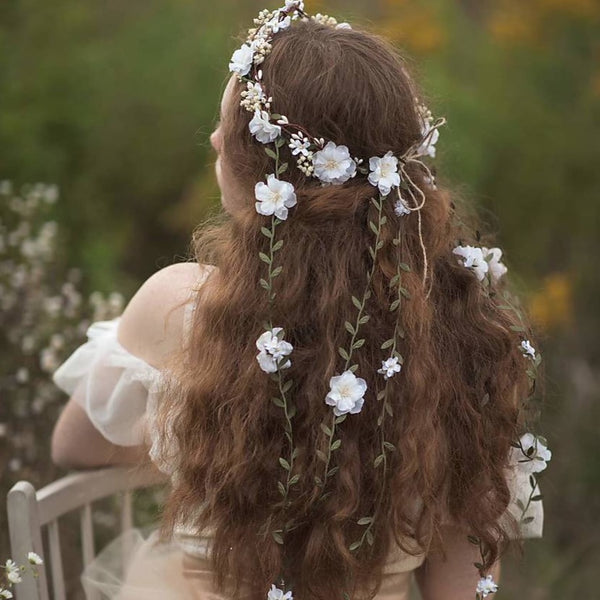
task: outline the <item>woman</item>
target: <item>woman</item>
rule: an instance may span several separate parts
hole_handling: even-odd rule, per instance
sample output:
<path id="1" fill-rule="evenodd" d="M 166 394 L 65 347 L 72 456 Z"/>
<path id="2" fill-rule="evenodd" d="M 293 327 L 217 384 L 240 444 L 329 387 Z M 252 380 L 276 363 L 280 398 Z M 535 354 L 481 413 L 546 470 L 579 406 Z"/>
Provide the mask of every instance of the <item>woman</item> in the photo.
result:
<path id="1" fill-rule="evenodd" d="M 541 536 L 543 512 L 535 477 L 550 456 L 543 439 L 527 432 L 528 402 L 539 358 L 526 335 L 521 313 L 511 302 L 499 248 L 485 248 L 447 192 L 437 186 L 430 168 L 440 125 L 424 107 L 402 61 L 384 40 L 321 15 L 309 18 L 299 0 L 288 0 L 281 10 L 261 12 L 245 43 L 233 54 L 218 127 L 211 136 L 224 213 L 194 236 L 195 261 L 160 270 L 141 287 L 119 319 L 92 325 L 88 340 L 53 376 L 57 384 L 73 395 L 55 428 L 52 451 L 56 462 L 75 468 L 142 461 L 147 455 L 173 479 L 160 530 L 132 552 L 124 586 L 112 566 L 124 546 L 119 538 L 86 571 L 83 581 L 113 598 L 347 598 L 407 598 L 413 573 L 425 600 L 482 598 L 496 592 L 502 552 L 510 539 Z"/>

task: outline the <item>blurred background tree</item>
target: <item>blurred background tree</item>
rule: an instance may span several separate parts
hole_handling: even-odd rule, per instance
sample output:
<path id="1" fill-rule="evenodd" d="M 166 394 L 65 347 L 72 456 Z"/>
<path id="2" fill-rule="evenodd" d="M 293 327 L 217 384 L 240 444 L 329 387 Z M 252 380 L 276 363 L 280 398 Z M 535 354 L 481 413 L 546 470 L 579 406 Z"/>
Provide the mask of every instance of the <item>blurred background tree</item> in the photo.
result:
<path id="1" fill-rule="evenodd" d="M 597 264 L 600 248 L 600 136 L 600 3 L 596 0 L 335 0 L 327 2 L 306 0 L 310 13 L 325 12 L 383 34 L 398 46 L 421 83 L 434 114 L 447 116 L 436 162 L 440 179 L 477 206 L 489 230 L 497 232 L 506 262 L 538 326 L 546 365 L 547 389 L 540 432 L 547 436 L 555 456 L 542 483 L 546 510 L 545 540 L 528 543 L 525 562 L 508 562 L 499 598 L 557 599 L 587 597 L 596 586 L 594 568 L 600 559 L 600 532 L 594 515 L 600 514 L 600 373 L 599 312 L 600 274 Z M 88 4 L 75 0 L 3 0 L 0 12 L 0 178 L 18 183 L 40 181 L 57 184 L 62 194 L 52 217 L 60 224 L 63 267 L 79 267 L 84 274 L 84 292 L 121 290 L 128 297 L 154 270 L 184 257 L 193 227 L 220 206 L 208 136 L 213 128 L 227 74 L 228 59 L 263 2 L 221 0 L 217 11 L 212 3 L 187 0 L 107 0 Z M 12 480 L 18 472 L 3 475 Z"/>

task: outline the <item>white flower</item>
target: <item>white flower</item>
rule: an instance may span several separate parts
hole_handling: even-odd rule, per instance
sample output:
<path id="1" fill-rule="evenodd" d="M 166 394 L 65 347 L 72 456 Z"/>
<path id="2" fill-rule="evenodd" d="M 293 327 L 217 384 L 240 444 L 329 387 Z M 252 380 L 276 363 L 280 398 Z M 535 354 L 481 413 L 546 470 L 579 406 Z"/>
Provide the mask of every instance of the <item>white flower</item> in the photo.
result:
<path id="1" fill-rule="evenodd" d="M 521 342 L 521 348 L 524 355 L 525 356 L 529 356 L 533 360 L 535 360 L 536 356 L 535 350 L 533 346 L 531 344 L 529 340 L 525 340 Z"/>
<path id="2" fill-rule="evenodd" d="M 13 597 L 13 593 L 6 589 L 0 589 L 0 598 L 7 599 L 12 599 Z"/>
<path id="3" fill-rule="evenodd" d="M 296 155 L 301 154 L 308 157 L 309 152 L 310 142 L 308 138 L 302 135 L 295 133 L 291 134 L 291 139 L 288 146 L 291 150 L 292 155 Z"/>
<path id="4" fill-rule="evenodd" d="M 404 215 L 410 214 L 411 210 L 407 207 L 403 199 L 399 198 L 395 203 L 394 206 L 394 210 L 396 215 L 400 217 Z"/>
<path id="5" fill-rule="evenodd" d="M 44 564 L 42 559 L 39 555 L 34 552 L 29 552 L 27 557 L 30 564 L 35 565 L 40 565 Z"/>
<path id="6" fill-rule="evenodd" d="M 273 373 L 278 370 L 278 361 L 282 358 L 291 354 L 294 346 L 277 335 L 282 331 L 282 327 L 276 327 L 269 331 L 265 331 L 256 341 L 256 346 L 260 351 L 256 358 L 262 370 L 268 373 Z M 292 362 L 288 360 L 279 367 L 280 368 L 289 368 Z"/>
<path id="7" fill-rule="evenodd" d="M 493 282 L 497 281 L 507 272 L 507 268 L 500 260 L 503 251 L 497 247 L 489 249 L 483 246 L 481 249 L 484 256 L 489 265 L 489 272 Z"/>
<path id="8" fill-rule="evenodd" d="M 266 23 L 267 26 L 271 28 L 273 34 L 274 34 L 289 27 L 291 23 L 291 19 L 289 15 L 281 20 L 276 16 Z"/>
<path id="9" fill-rule="evenodd" d="M 12 559 L 7 559 L 5 566 L 6 576 L 9 581 L 14 584 L 16 583 L 20 583 L 22 580 L 20 572 L 20 569 Z"/>
<path id="10" fill-rule="evenodd" d="M 285 593 L 279 588 L 274 585 L 272 585 L 270 590 L 267 595 L 267 600 L 293 600 L 293 596 L 291 590 Z"/>
<path id="11" fill-rule="evenodd" d="M 388 151 L 382 158 L 376 157 L 370 157 L 369 162 L 370 171 L 368 178 L 369 182 L 374 186 L 378 187 L 381 194 L 385 196 L 390 193 L 392 187 L 398 187 L 400 184 L 400 176 L 398 172 L 398 159 L 393 155 L 392 151 Z"/>
<path id="12" fill-rule="evenodd" d="M 248 110 L 254 112 L 262 110 L 263 107 L 268 109 L 270 107 L 270 103 L 264 92 L 260 83 L 256 82 L 247 82 L 247 89 L 241 92 L 241 96 L 243 99 L 240 104 Z"/>
<path id="13" fill-rule="evenodd" d="M 270 122 L 269 115 L 266 111 L 256 111 L 253 118 L 249 123 L 250 132 L 254 135 L 259 142 L 266 144 L 275 141 L 281 133 L 281 127 Z"/>
<path id="14" fill-rule="evenodd" d="M 481 247 L 465 246 L 458 246 L 454 248 L 452 252 L 464 259 L 463 265 L 468 268 L 471 268 L 476 274 L 479 280 L 483 280 L 489 268 L 489 264 L 485 261 Z"/>
<path id="15" fill-rule="evenodd" d="M 544 442 L 541 438 L 530 433 L 524 433 L 520 439 L 520 448 L 512 448 L 512 461 L 523 471 L 529 474 L 540 472 L 544 470 L 547 466 L 547 462 L 551 459 L 552 453 L 546 446 Z"/>
<path id="16" fill-rule="evenodd" d="M 498 586 L 493 580 L 492 575 L 487 575 L 487 577 L 480 579 L 477 584 L 476 593 L 481 595 L 484 598 L 488 596 L 489 594 L 494 593 L 498 590 Z"/>
<path id="17" fill-rule="evenodd" d="M 269 174 L 267 180 L 267 184 L 260 182 L 255 185 L 255 196 L 257 200 L 255 207 L 258 213 L 264 215 L 274 215 L 281 220 L 285 220 L 288 215 L 288 209 L 296 204 L 296 197 L 293 185 L 288 182 L 282 181 L 276 178 L 274 174 Z"/>
<path id="18" fill-rule="evenodd" d="M 339 23 L 334 27 L 337 29 L 352 29 L 352 28 L 349 23 L 345 22 L 341 22 L 343 23 Z"/>
<path id="19" fill-rule="evenodd" d="M 252 47 L 248 44 L 244 44 L 233 53 L 229 66 L 230 71 L 237 73 L 241 76 L 246 75 L 249 71 L 252 65 L 254 52 Z"/>
<path id="20" fill-rule="evenodd" d="M 366 381 L 361 378 L 357 378 L 352 371 L 346 370 L 341 375 L 331 377 L 330 382 L 330 390 L 325 399 L 326 404 L 334 407 L 333 411 L 336 416 L 340 416 L 347 413 L 354 414 L 360 412 L 364 403 L 364 397 L 367 387 Z"/>
<path id="21" fill-rule="evenodd" d="M 433 118 L 430 111 L 424 105 L 419 105 L 419 111 L 421 119 L 421 129 L 422 141 L 416 152 L 418 156 L 427 155 L 431 157 L 435 157 L 436 151 L 435 145 L 439 138 L 439 130 L 436 128 L 432 128 Z"/>
<path id="22" fill-rule="evenodd" d="M 384 379 L 386 380 L 390 378 L 400 371 L 402 366 L 396 356 L 394 356 L 389 358 L 382 362 L 382 366 L 377 372 L 384 375 Z"/>
<path id="23" fill-rule="evenodd" d="M 343 145 L 338 146 L 330 140 L 323 149 L 315 153 L 313 157 L 314 173 L 321 181 L 325 183 L 342 184 L 356 174 L 356 163 L 351 157 L 347 146 Z"/>

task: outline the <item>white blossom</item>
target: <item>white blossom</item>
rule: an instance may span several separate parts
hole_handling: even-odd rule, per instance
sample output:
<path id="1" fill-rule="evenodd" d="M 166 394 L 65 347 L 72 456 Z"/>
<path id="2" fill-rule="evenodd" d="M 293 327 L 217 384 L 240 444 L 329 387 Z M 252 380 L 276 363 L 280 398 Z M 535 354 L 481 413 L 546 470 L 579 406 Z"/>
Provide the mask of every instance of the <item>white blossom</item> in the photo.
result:
<path id="1" fill-rule="evenodd" d="M 397 373 L 401 371 L 402 366 L 397 357 L 393 356 L 382 362 L 382 366 L 377 372 L 384 375 L 385 380 L 389 379 Z"/>
<path id="2" fill-rule="evenodd" d="M 342 184 L 356 174 L 356 163 L 351 157 L 347 146 L 343 145 L 337 145 L 333 142 L 329 141 L 322 150 L 314 153 L 313 158 L 314 173 L 323 183 Z"/>
<path id="3" fill-rule="evenodd" d="M 388 151 L 383 157 L 370 157 L 369 162 L 370 172 L 368 178 L 369 182 L 374 186 L 378 187 L 381 194 L 385 196 L 390 193 L 392 187 L 398 187 L 400 184 L 400 176 L 398 172 L 398 159 L 393 155 L 392 151 Z"/>
<path id="4" fill-rule="evenodd" d="M 286 0 L 284 8 L 282 10 L 288 12 L 292 10 L 304 10 L 304 4 L 303 0 Z"/>
<path id="5" fill-rule="evenodd" d="M 521 348 L 524 355 L 525 356 L 529 356 L 533 360 L 535 360 L 536 356 L 536 352 L 534 348 L 531 344 L 529 340 L 525 340 L 521 342 Z"/>
<path id="6" fill-rule="evenodd" d="M 481 248 L 468 245 L 466 246 L 458 246 L 453 249 L 453 253 L 463 258 L 464 260 L 462 264 L 466 267 L 471 269 L 475 272 L 477 277 L 480 281 L 483 280 L 489 268 L 489 264 L 486 262 Z"/>
<path id="7" fill-rule="evenodd" d="M 421 120 L 421 131 L 422 141 L 416 151 L 416 156 L 422 156 L 426 155 L 431 157 L 435 157 L 436 151 L 435 145 L 439 138 L 439 130 L 432 127 L 433 119 L 431 112 L 424 105 L 418 105 L 418 108 Z"/>
<path id="8" fill-rule="evenodd" d="M 333 411 L 336 416 L 340 416 L 347 413 L 354 414 L 360 412 L 364 403 L 364 397 L 367 387 L 366 380 L 356 377 L 352 371 L 347 370 L 338 376 L 334 376 L 330 378 L 330 390 L 325 399 L 326 404 L 334 407 Z"/>
<path id="9" fill-rule="evenodd" d="M 241 97 L 244 99 L 239 103 L 248 110 L 252 112 L 260 111 L 264 109 L 269 109 L 272 98 L 267 98 L 260 83 L 256 82 L 247 82 L 247 89 L 241 92 Z"/>
<path id="10" fill-rule="evenodd" d="M 543 439 L 529 432 L 522 435 L 520 439 L 520 448 L 512 448 L 512 462 L 521 470 L 529 474 L 540 472 L 544 470 L 547 466 L 547 462 L 551 460 L 552 453 L 545 444 Z"/>
<path id="11" fill-rule="evenodd" d="M 489 594 L 494 593 L 498 590 L 498 585 L 494 581 L 492 575 L 487 575 L 487 577 L 480 579 L 477 584 L 476 593 L 481 595 L 484 598 L 488 596 Z"/>
<path id="12" fill-rule="evenodd" d="M 275 141 L 281 133 L 281 126 L 271 123 L 269 119 L 269 114 L 265 111 L 256 111 L 253 118 L 249 123 L 250 132 L 254 135 L 259 142 L 266 144 Z"/>
<path id="13" fill-rule="evenodd" d="M 493 282 L 497 281 L 507 272 L 507 268 L 500 260 L 503 251 L 497 247 L 489 249 L 483 246 L 481 250 L 489 266 L 489 272 Z"/>
<path id="14" fill-rule="evenodd" d="M 272 585 L 270 590 L 267 595 L 267 600 L 293 600 L 293 596 L 291 591 L 284 593 L 284 591 L 274 585 Z"/>
<path id="15" fill-rule="evenodd" d="M 5 568 L 6 576 L 9 581 L 14 584 L 16 583 L 20 583 L 22 580 L 20 569 L 17 565 L 12 559 L 8 559 L 5 564 Z"/>
<path id="16" fill-rule="evenodd" d="M 274 373 L 280 368 L 290 368 L 291 362 L 289 359 L 278 367 L 278 363 L 280 359 L 291 354 L 293 347 L 290 343 L 282 339 L 278 334 L 282 331 L 282 327 L 275 327 L 269 331 L 265 331 L 256 341 L 256 347 L 260 350 L 256 358 L 262 370 L 268 373 Z"/>
<path id="17" fill-rule="evenodd" d="M 249 72 L 252 65 L 254 54 L 254 50 L 249 44 L 245 43 L 233 53 L 229 66 L 230 71 L 237 73 L 241 76 L 245 75 Z"/>
<path id="18" fill-rule="evenodd" d="M 34 552 L 29 552 L 27 557 L 30 564 L 35 565 L 40 565 L 44 564 L 42 559 L 39 555 Z"/>
<path id="19" fill-rule="evenodd" d="M 281 30 L 287 29 L 291 23 L 291 18 L 288 14 L 284 19 L 280 20 L 277 16 L 272 19 L 265 24 L 271 28 L 273 34 L 277 33 Z"/>
<path id="20" fill-rule="evenodd" d="M 394 207 L 394 211 L 396 215 L 400 217 L 404 215 L 410 214 L 411 210 L 407 207 L 403 199 L 401 198 L 400 198 L 395 202 Z"/>
<path id="21" fill-rule="evenodd" d="M 301 154 L 308 157 L 309 152 L 310 142 L 307 137 L 297 133 L 293 133 L 291 136 L 291 139 L 288 145 L 291 150 L 292 155 L 296 155 Z"/>
<path id="22" fill-rule="evenodd" d="M 258 213 L 264 215 L 273 215 L 282 220 L 287 219 L 288 213 L 288 209 L 296 204 L 296 196 L 293 185 L 288 182 L 282 181 L 276 178 L 274 174 L 270 174 L 267 179 L 267 183 L 260 182 L 255 185 L 255 196 L 257 201 L 255 207 Z"/>

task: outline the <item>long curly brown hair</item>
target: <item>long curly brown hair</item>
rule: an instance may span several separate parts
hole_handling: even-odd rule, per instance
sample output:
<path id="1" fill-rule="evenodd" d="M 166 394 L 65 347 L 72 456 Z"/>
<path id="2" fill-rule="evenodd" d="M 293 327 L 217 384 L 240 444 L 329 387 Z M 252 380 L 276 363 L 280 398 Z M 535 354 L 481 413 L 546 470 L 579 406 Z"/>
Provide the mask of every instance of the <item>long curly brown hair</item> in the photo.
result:
<path id="1" fill-rule="evenodd" d="M 331 377 L 341 372 L 343 362 L 337 349 L 348 344 L 345 322 L 356 318 L 352 297 L 361 294 L 371 262 L 373 187 L 360 175 L 342 185 L 324 186 L 300 173 L 285 146 L 281 157 L 291 165 L 283 177 L 295 185 L 297 204 L 277 230 L 283 246 L 276 256 L 283 272 L 274 281 L 273 323 L 285 328 L 286 339 L 293 344 L 292 366 L 285 373 L 294 382 L 289 392 L 297 409 L 292 421 L 298 452 L 293 471 L 299 475 L 283 515 L 278 484 L 285 475 L 278 460 L 287 453 L 284 412 L 271 402 L 277 387 L 256 362 L 256 340 L 263 331 L 268 309 L 265 290 L 258 284 L 267 269 L 258 252 L 266 252 L 269 241 L 260 231 L 268 220 L 254 209 L 254 185 L 273 169 L 273 161 L 247 130 L 251 114 L 238 104 L 243 84 L 238 81 L 223 126 L 223 157 L 248 201 L 233 217 L 225 214 L 201 226 L 194 237 L 195 260 L 217 266 L 197 293 L 197 306 L 188 343 L 173 365 L 176 383 L 163 399 L 162 423 L 176 439 L 178 476 L 163 515 L 163 534 L 168 534 L 179 521 L 215 531 L 212 558 L 217 584 L 235 598 L 243 592 L 261 600 L 283 571 L 297 599 L 373 596 L 380 584 L 383 566 L 394 542 L 413 554 L 412 538 L 425 553 L 442 542 L 440 527 L 449 520 L 482 540 L 488 567 L 501 554 L 515 521 L 501 519 L 511 498 L 505 475 L 511 443 L 520 433 L 522 406 L 531 391 L 515 326 L 522 326 L 513 312 L 499 308 L 497 298 L 507 279 L 486 289 L 472 271 L 461 265 L 451 250 L 459 243 L 483 243 L 464 225 L 470 217 L 447 190 L 426 185 L 422 171 L 407 165 L 413 179 L 427 194 L 421 214 L 423 239 L 428 258 L 431 293 L 427 298 L 422 280 L 424 263 L 417 231 L 417 213 L 398 217 L 390 201 L 384 202 L 385 225 L 366 309 L 371 318 L 360 329 L 365 344 L 355 355 L 359 373 L 369 384 L 363 409 L 338 426 L 341 445 L 332 458 L 336 471 L 323 498 L 315 481 L 324 467 L 316 451 L 328 452 L 327 437 L 320 425 L 330 423 L 331 409 L 324 401 Z M 299 21 L 274 37 L 272 51 L 262 66 L 264 84 L 274 99 L 272 108 L 315 135 L 345 145 L 358 157 L 383 156 L 389 149 L 398 157 L 422 136 L 415 100 L 419 95 L 403 60 L 387 42 L 370 33 Z M 396 313 L 388 310 L 394 290 L 389 287 L 399 259 L 411 268 L 402 277 L 407 296 L 400 309 L 402 373 L 390 379 L 392 417 L 386 420 L 386 437 L 392 444 L 386 478 L 373 464 L 380 451 L 378 418 L 382 408 L 374 393 L 382 378 L 376 373 L 387 353 L 379 346 L 394 332 Z M 356 521 L 373 513 L 380 489 L 384 492 L 371 528 L 372 542 L 353 552 L 348 548 L 365 530 Z M 295 521 L 282 547 L 269 533 L 291 517 Z M 399 229 L 402 243 L 391 243 Z"/>

